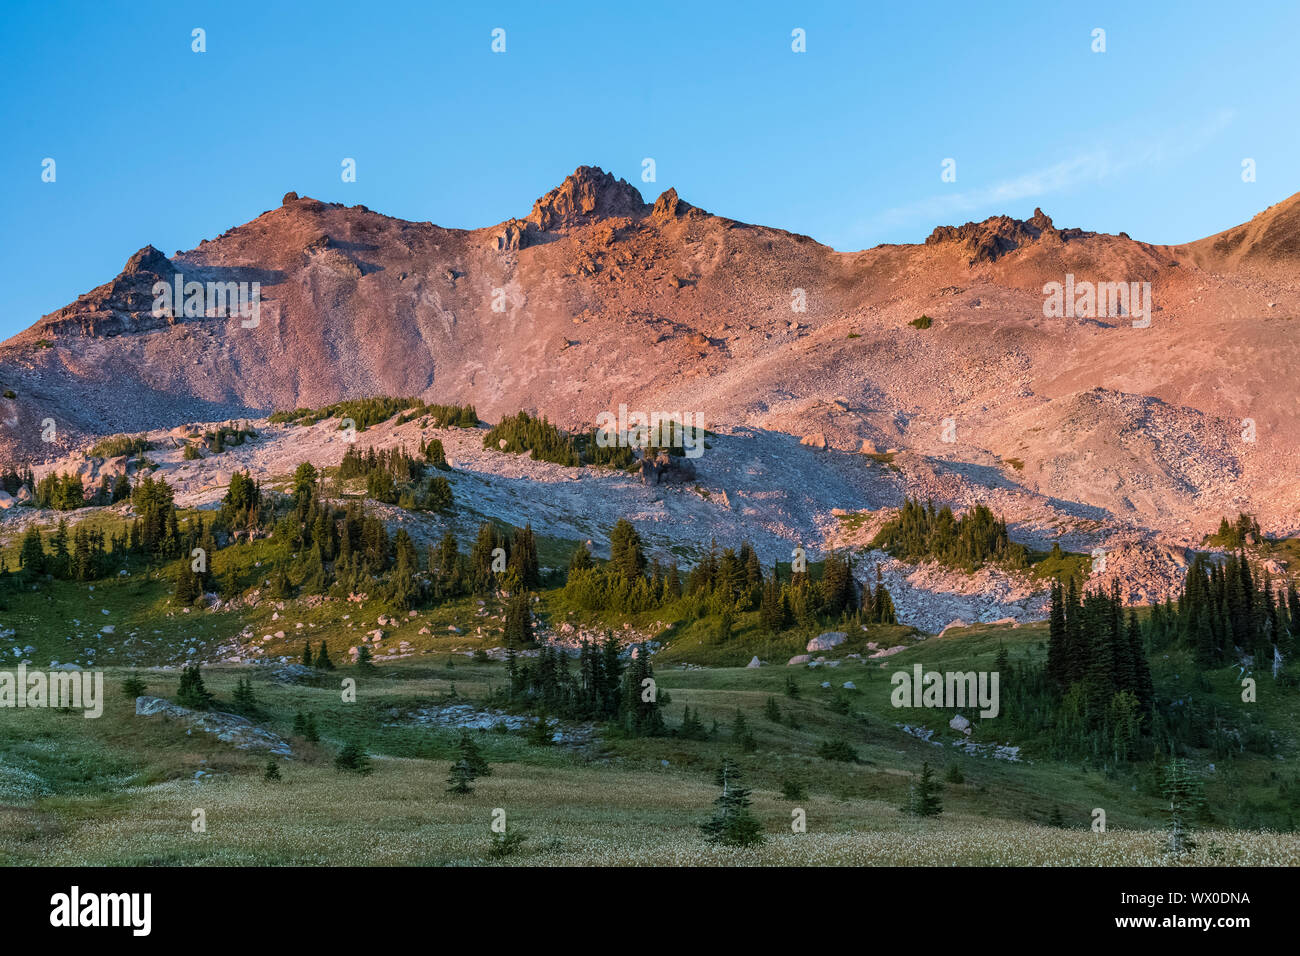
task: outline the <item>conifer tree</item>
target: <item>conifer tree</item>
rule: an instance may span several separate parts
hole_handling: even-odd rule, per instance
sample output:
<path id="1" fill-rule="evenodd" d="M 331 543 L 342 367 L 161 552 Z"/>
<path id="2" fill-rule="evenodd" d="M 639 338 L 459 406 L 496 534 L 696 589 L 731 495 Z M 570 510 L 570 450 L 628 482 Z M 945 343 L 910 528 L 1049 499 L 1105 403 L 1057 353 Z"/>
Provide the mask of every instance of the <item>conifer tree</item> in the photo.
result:
<path id="1" fill-rule="evenodd" d="M 465 761 L 472 770 L 475 776 L 489 776 L 492 772 L 489 764 L 472 738 L 467 731 L 463 731 L 457 745 L 458 760 Z"/>
<path id="2" fill-rule="evenodd" d="M 782 714 L 779 706 L 775 698 L 769 696 L 766 701 L 764 715 L 771 722 L 778 723 L 782 723 Z"/>
<path id="3" fill-rule="evenodd" d="M 1166 768 L 1162 789 L 1162 793 L 1169 802 L 1166 830 L 1167 834 L 1166 850 L 1172 855 L 1179 856 L 1194 850 L 1197 845 L 1195 838 L 1195 818 L 1202 801 L 1200 780 L 1192 773 L 1185 759 L 1172 758 Z"/>
<path id="4" fill-rule="evenodd" d="M 461 755 L 451 766 L 449 774 L 447 792 L 459 794 L 468 794 L 472 792 L 471 784 L 475 781 L 477 774 L 466 758 Z"/>
<path id="5" fill-rule="evenodd" d="M 308 667 L 314 667 L 314 662 L 311 647 L 309 643 L 305 643 L 304 646 L 301 658 L 302 665 Z"/>
<path id="6" fill-rule="evenodd" d="M 906 811 L 917 816 L 927 817 L 939 815 L 943 810 L 941 801 L 942 785 L 935 777 L 927 761 L 923 763 L 921 775 L 910 791 L 908 804 Z"/>
<path id="7" fill-rule="evenodd" d="M 527 593 L 519 593 L 511 596 L 507 605 L 504 626 L 504 637 L 507 647 L 520 648 L 533 643 L 534 639 L 530 606 Z"/>
<path id="8" fill-rule="evenodd" d="M 1009 673 L 1010 667 L 1009 657 L 1005 644 L 1000 642 L 998 652 L 995 657 L 994 666 L 994 671 L 1003 676 L 999 679 L 1005 680 Z"/>
<path id="9" fill-rule="evenodd" d="M 250 678 L 239 678 L 233 697 L 233 701 L 239 712 L 248 713 L 256 712 L 258 708 L 256 698 L 252 686 Z"/>
<path id="10" fill-rule="evenodd" d="M 351 772 L 363 775 L 367 775 L 373 772 L 369 757 L 361 746 L 355 741 L 347 742 L 335 759 L 335 768 L 341 771 Z"/>
<path id="11" fill-rule="evenodd" d="M 202 678 L 199 665 L 192 664 L 185 667 L 181 675 L 176 700 L 179 705 L 193 709 L 206 709 L 212 702 L 212 695 L 206 690 Z"/>
<path id="12" fill-rule="evenodd" d="M 726 758 L 717 775 L 717 782 L 723 791 L 714 804 L 715 808 L 714 816 L 701 826 L 708 842 L 729 846 L 746 847 L 764 843 L 764 837 L 761 824 L 750 812 L 750 790 L 739 785 L 741 774 L 738 766 Z"/>

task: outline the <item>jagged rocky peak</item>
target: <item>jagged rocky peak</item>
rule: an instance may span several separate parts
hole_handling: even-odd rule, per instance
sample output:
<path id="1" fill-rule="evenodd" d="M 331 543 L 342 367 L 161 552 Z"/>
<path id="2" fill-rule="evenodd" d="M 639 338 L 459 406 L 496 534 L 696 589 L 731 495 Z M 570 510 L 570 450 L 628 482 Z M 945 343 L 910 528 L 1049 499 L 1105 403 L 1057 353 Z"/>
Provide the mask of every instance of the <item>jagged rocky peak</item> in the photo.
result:
<path id="1" fill-rule="evenodd" d="M 680 199 L 675 188 L 669 188 L 660 195 L 656 200 L 650 215 L 652 221 L 659 224 L 681 217 L 696 215 L 702 215 L 703 211 Z"/>
<path id="2" fill-rule="evenodd" d="M 542 234 L 611 217 L 641 218 L 650 210 L 637 189 L 627 182 L 597 167 L 580 166 L 559 185 L 538 199 L 527 217 L 508 220 L 494 230 L 493 241 L 498 250 L 516 250 L 535 244 Z"/>
<path id="3" fill-rule="evenodd" d="M 579 223 L 595 218 L 614 217 L 636 217 L 644 215 L 647 207 L 639 191 L 629 183 L 597 167 L 580 166 L 559 185 L 537 200 L 525 222 L 543 231 Z"/>
<path id="4" fill-rule="evenodd" d="M 172 276 L 176 271 L 175 267 L 163 253 L 150 243 L 139 250 L 128 259 L 120 278 L 129 277 L 144 274 L 166 278 Z"/>
<path id="5" fill-rule="evenodd" d="M 952 242 L 961 243 L 971 255 L 970 264 L 996 261 L 999 257 L 1024 245 L 1046 239 L 1064 242 L 1085 235 L 1083 230 L 1075 228 L 1061 230 L 1055 227 L 1051 218 L 1039 208 L 1035 208 L 1033 216 L 1027 220 L 1019 220 L 1005 215 L 993 216 L 981 222 L 969 222 L 961 226 L 938 226 L 926 240 L 926 246 Z"/>

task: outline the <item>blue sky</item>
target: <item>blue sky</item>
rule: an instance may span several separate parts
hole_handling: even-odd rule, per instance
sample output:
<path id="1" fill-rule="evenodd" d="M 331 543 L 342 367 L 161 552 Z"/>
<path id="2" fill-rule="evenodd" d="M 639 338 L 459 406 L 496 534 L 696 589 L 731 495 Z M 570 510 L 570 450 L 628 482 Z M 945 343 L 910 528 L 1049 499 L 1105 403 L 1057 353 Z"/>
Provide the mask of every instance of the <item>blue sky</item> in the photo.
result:
<path id="1" fill-rule="evenodd" d="M 445 226 L 478 227 L 520 214 L 579 164 L 599 165 L 636 184 L 650 200 L 667 186 L 712 212 L 805 233 L 840 250 L 923 240 L 934 226 L 1005 213 L 1025 218 L 1039 205 L 1060 225 L 1128 234 L 1152 242 L 1184 242 L 1231 226 L 1300 189 L 1299 79 L 1292 49 L 1300 28 L 1300 5 L 1292 3 L 698 3 L 528 3 L 161 2 L 9 3 L 0 24 L 0 182 L 0 339 L 115 275 L 134 251 L 151 242 L 170 256 L 274 207 L 286 190 Z M 345 156 L 357 161 L 357 182 L 340 181 Z M 791 52 L 793 29 L 806 30 L 807 53 Z M 506 53 L 493 54 L 491 31 L 506 29 Z M 640 181 L 644 157 L 655 159 L 657 182 Z M 195 27 L 206 30 L 206 53 L 190 50 Z M 56 160 L 56 182 L 41 182 L 42 161 Z M 1242 159 L 1256 161 L 1257 181 L 1242 182 Z M 940 181 L 945 158 L 956 160 L 956 182 Z M 1092 52 L 1094 28 L 1106 30 L 1106 53 Z"/>

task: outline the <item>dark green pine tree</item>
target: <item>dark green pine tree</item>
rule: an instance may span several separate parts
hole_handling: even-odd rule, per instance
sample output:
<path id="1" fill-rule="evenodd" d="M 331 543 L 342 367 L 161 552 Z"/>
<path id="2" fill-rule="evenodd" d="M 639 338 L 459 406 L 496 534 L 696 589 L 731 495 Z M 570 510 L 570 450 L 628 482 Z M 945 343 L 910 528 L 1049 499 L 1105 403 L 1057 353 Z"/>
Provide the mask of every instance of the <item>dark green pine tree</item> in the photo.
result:
<path id="1" fill-rule="evenodd" d="M 201 674 L 199 665 L 192 664 L 185 667 L 181 675 L 176 700 L 177 704 L 192 709 L 206 709 L 212 704 L 212 695 L 206 690 Z"/>
<path id="2" fill-rule="evenodd" d="M 314 662 L 311 648 L 309 643 L 305 643 L 304 646 L 301 658 L 301 662 L 303 666 L 310 667 L 314 667 Z"/>
<path id="3" fill-rule="evenodd" d="M 1169 802 L 1166 827 L 1167 839 L 1167 850 L 1171 855 L 1180 856 L 1195 849 L 1197 845 L 1194 835 L 1196 828 L 1196 817 L 1202 801 L 1202 790 L 1200 780 L 1194 775 L 1186 761 L 1181 758 L 1173 758 L 1165 769 L 1162 793 Z"/>
<path id="4" fill-rule="evenodd" d="M 774 723 L 782 723 L 783 716 L 779 705 L 775 698 L 768 696 L 764 710 L 764 715 L 766 719 Z"/>
<path id="5" fill-rule="evenodd" d="M 508 648 L 521 648 L 533 643 L 534 638 L 531 611 L 529 605 L 529 596 L 525 593 L 520 593 L 511 596 L 507 605 L 504 627 L 504 638 Z"/>
<path id="6" fill-rule="evenodd" d="M 259 710 L 250 678 L 239 678 L 237 682 L 236 690 L 233 695 L 233 701 L 237 709 L 242 713 L 251 713 Z"/>
<path id="7" fill-rule="evenodd" d="M 197 576 L 191 569 L 189 565 L 185 564 L 178 574 L 173 594 L 173 598 L 178 606 L 187 607 L 193 604 L 199 598 L 201 591 L 200 583 Z"/>
<path id="8" fill-rule="evenodd" d="M 750 809 L 750 790 L 739 785 L 741 771 L 730 759 L 726 759 L 718 772 L 717 781 L 723 792 L 714 802 L 715 810 L 712 818 L 701 826 L 708 842 L 729 846 L 746 847 L 764 843 L 764 837 L 761 823 L 754 817 Z"/>
<path id="9" fill-rule="evenodd" d="M 580 543 L 575 549 L 570 559 L 568 570 L 570 574 L 576 571 L 580 571 L 589 569 L 593 567 L 593 562 L 591 552 L 586 543 Z"/>
<path id="10" fill-rule="evenodd" d="M 856 597 L 851 565 L 846 557 L 833 553 L 826 557 L 821 584 L 823 611 L 832 618 L 837 618 L 845 612 L 851 613 L 857 610 Z"/>
<path id="11" fill-rule="evenodd" d="M 682 723 L 676 732 L 679 737 L 692 740 L 707 740 L 709 736 L 708 732 L 699 718 L 698 713 L 692 711 L 687 705 L 684 709 Z"/>
<path id="12" fill-rule="evenodd" d="M 328 671 L 334 670 L 335 666 L 329 656 L 326 642 L 322 640 L 315 662 L 315 666 L 320 669 Z"/>
<path id="13" fill-rule="evenodd" d="M 625 581 L 631 581 L 641 577 L 646 567 L 646 558 L 643 552 L 640 536 L 632 524 L 625 519 L 618 519 L 610 535 L 611 556 L 610 563 L 611 570 Z"/>
<path id="14" fill-rule="evenodd" d="M 913 815 L 925 817 L 936 816 L 942 813 L 942 783 L 936 779 L 927 761 L 923 763 L 921 775 L 910 790 L 908 806 L 904 810 Z"/>
<path id="15" fill-rule="evenodd" d="M 771 576 L 762 583 L 759 611 L 760 624 L 771 633 L 776 633 L 789 627 L 791 622 L 788 605 L 783 599 L 783 593 L 780 581 L 778 566 L 774 563 Z"/>
<path id="16" fill-rule="evenodd" d="M 473 768 L 463 755 L 452 764 L 449 772 L 447 793 L 468 794 L 472 792 L 472 784 L 477 776 Z"/>
<path id="17" fill-rule="evenodd" d="M 871 618 L 876 623 L 890 625 L 897 624 L 896 608 L 890 594 L 883 584 L 883 575 L 881 566 L 877 564 L 876 573 L 876 585 L 871 604 Z"/>
<path id="18" fill-rule="evenodd" d="M 1064 671 L 1064 687 L 1085 679 L 1088 669 L 1088 648 L 1083 631 L 1083 608 L 1072 576 L 1067 583 L 1063 593 L 1064 603 L 1064 638 L 1063 649 Z"/>
<path id="19" fill-rule="evenodd" d="M 636 736 L 659 736 L 666 732 L 647 647 L 642 644 L 637 646 L 623 676 L 622 701 L 621 712 L 624 728 L 630 734 Z"/>
<path id="20" fill-rule="evenodd" d="M 457 745 L 457 755 L 458 761 L 464 761 L 470 768 L 476 777 L 490 776 L 492 772 L 490 766 L 477 745 L 467 731 L 463 731 Z"/>
<path id="21" fill-rule="evenodd" d="M 508 560 L 508 568 L 516 572 L 520 585 L 526 589 L 536 588 L 541 584 L 540 570 L 534 534 L 529 523 L 522 529 L 517 529 L 512 539 Z"/>
<path id="22" fill-rule="evenodd" d="M 369 775 L 373 770 L 369 757 L 361 746 L 356 741 L 349 741 L 342 749 L 335 759 L 335 766 L 337 770 L 355 773 L 362 775 Z"/>
<path id="23" fill-rule="evenodd" d="M 1130 608 L 1126 635 L 1129 648 L 1129 654 L 1134 663 L 1134 685 L 1125 689 L 1132 690 L 1144 709 L 1148 710 L 1153 706 L 1155 696 L 1153 679 L 1144 649 L 1141 630 L 1135 609 Z"/>
<path id="24" fill-rule="evenodd" d="M 997 654 L 994 663 L 994 670 L 1001 676 L 1000 680 L 1006 680 L 1009 675 L 1010 667 L 1010 662 L 1008 653 L 1004 643 L 1000 642 Z"/>

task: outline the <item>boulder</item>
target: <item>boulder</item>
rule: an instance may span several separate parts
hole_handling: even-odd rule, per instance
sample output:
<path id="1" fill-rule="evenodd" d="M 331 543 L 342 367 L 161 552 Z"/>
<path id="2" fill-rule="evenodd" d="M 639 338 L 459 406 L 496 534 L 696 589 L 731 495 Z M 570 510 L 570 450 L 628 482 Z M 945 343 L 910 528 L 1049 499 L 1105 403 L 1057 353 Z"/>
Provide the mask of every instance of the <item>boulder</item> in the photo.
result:
<path id="1" fill-rule="evenodd" d="M 819 450 L 825 450 L 827 447 L 827 442 L 825 434 L 820 432 L 804 435 L 801 439 L 801 445 L 809 446 Z"/>
<path id="2" fill-rule="evenodd" d="M 643 484 L 658 484 L 666 482 L 670 484 L 679 484 L 694 480 L 697 475 L 694 464 L 687 458 L 670 455 L 667 451 L 660 451 L 652 458 L 644 456 L 639 463 L 639 471 Z"/>
<path id="3" fill-rule="evenodd" d="M 951 629 L 968 627 L 970 625 L 964 620 L 960 618 L 953 620 L 941 630 L 937 636 L 942 637 Z"/>
<path id="4" fill-rule="evenodd" d="M 13 507 L 17 504 L 16 500 L 4 490 L 0 488 L 0 510 L 7 510 Z"/>
<path id="5" fill-rule="evenodd" d="M 805 649 L 810 652 L 815 651 L 822 651 L 829 650 L 843 643 L 847 638 L 846 632 L 824 632 L 808 642 Z"/>
<path id="6" fill-rule="evenodd" d="M 971 721 L 959 714 L 953 717 L 949 722 L 949 727 L 963 733 L 968 736 L 972 733 Z"/>
<path id="7" fill-rule="evenodd" d="M 761 665 L 759 658 L 755 655 L 748 664 L 746 668 L 759 668 Z"/>
<path id="8" fill-rule="evenodd" d="M 811 655 L 807 654 L 801 654 L 790 658 L 787 666 L 794 666 L 806 664 L 811 661 Z"/>

